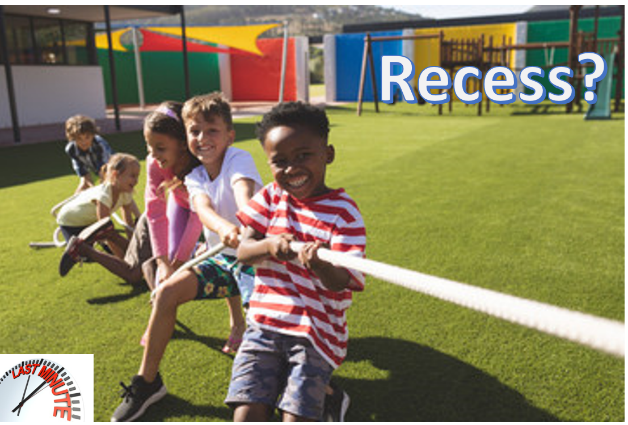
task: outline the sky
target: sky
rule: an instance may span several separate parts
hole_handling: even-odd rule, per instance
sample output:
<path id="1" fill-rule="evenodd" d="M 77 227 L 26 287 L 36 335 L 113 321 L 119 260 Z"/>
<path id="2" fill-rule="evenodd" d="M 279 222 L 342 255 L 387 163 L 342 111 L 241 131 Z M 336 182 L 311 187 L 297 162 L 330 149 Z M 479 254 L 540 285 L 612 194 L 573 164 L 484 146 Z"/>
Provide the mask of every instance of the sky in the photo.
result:
<path id="1" fill-rule="evenodd" d="M 418 13 L 425 17 L 441 19 L 456 18 L 461 18 L 473 16 L 484 16 L 510 14 L 522 13 L 534 6 L 530 5 L 382 5 L 382 7 L 393 8 L 407 12 L 414 13 Z"/>

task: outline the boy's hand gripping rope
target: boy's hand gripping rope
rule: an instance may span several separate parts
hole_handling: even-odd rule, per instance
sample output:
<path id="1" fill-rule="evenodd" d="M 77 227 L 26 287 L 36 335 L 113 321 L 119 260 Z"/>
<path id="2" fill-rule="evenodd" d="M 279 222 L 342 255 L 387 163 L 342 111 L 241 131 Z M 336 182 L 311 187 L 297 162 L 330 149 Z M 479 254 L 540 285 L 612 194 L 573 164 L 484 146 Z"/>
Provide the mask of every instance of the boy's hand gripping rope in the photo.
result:
<path id="1" fill-rule="evenodd" d="M 347 254 L 319 248 L 317 254 L 321 259 L 342 267 L 353 269 L 391 283 L 503 319 L 515 323 L 575 342 L 620 357 L 625 357 L 625 327 L 623 323 L 578 312 L 477 287 L 424 274 L 379 262 L 355 257 Z M 305 243 L 299 242 L 291 242 L 290 246 L 293 251 L 299 252 Z"/>

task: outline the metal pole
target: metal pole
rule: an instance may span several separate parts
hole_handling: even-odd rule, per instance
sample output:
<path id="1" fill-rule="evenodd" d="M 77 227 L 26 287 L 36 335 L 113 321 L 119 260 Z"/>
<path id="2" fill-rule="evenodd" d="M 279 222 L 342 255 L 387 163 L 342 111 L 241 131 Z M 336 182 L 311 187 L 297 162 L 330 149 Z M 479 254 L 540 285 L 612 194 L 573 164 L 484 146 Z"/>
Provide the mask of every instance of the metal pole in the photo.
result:
<path id="1" fill-rule="evenodd" d="M 284 38 L 282 55 L 281 74 L 280 86 L 279 99 L 279 103 L 283 102 L 284 98 L 285 79 L 286 71 L 287 54 L 288 46 L 288 22 L 284 20 Z"/>
<path id="2" fill-rule="evenodd" d="M 133 27 L 132 29 L 134 49 L 134 54 L 136 69 L 136 76 L 138 87 L 138 94 L 140 109 L 144 110 L 145 106 L 145 102 L 143 81 L 143 77 L 141 59 L 141 55 L 139 50 L 138 31 L 136 27 Z"/>
<path id="3" fill-rule="evenodd" d="M 6 32 L 6 28 L 4 20 L 4 13 L 3 6 L 0 4 L 0 47 L 2 50 L 2 56 L 4 59 L 4 63 L 7 91 L 11 115 L 14 140 L 15 144 L 21 142 L 21 137 L 18 118 L 17 111 L 12 73 L 8 50 Z"/>
<path id="4" fill-rule="evenodd" d="M 181 19 L 182 41 L 183 62 L 184 70 L 185 94 L 185 98 L 188 99 L 191 97 L 190 84 L 189 72 L 188 57 L 187 43 L 186 28 L 186 23 L 185 18 L 184 7 L 185 6 L 181 5 L 180 13 Z"/>
<path id="5" fill-rule="evenodd" d="M 117 93 L 117 85 L 115 69 L 115 64 L 112 44 L 110 15 L 109 10 L 109 6 L 105 5 L 104 8 L 108 45 L 108 52 L 110 69 L 111 79 L 112 102 L 113 102 L 116 131 L 121 131 L 120 117 Z"/>

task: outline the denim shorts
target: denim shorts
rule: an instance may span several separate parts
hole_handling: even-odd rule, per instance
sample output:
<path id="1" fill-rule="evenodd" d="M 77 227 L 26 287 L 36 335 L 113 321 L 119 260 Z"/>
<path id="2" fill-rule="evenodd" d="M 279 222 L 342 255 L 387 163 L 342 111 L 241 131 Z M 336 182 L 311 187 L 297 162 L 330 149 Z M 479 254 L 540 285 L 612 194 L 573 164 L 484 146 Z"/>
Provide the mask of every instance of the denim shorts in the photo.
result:
<path id="1" fill-rule="evenodd" d="M 322 416 L 326 389 L 334 368 L 323 358 L 306 338 L 280 334 L 276 332 L 262 329 L 254 324 L 249 324 L 242 343 L 234 360 L 230 385 L 225 402 L 233 408 L 240 404 L 260 403 L 275 407 L 285 412 L 312 420 L 319 420 Z"/>
<path id="2" fill-rule="evenodd" d="M 247 307 L 253 289 L 254 279 L 254 269 L 249 266 L 242 266 L 238 264 L 235 257 L 226 255 L 219 254 L 203 261 L 192 269 L 196 275 L 198 284 L 196 299 L 211 299 L 226 298 L 241 295 L 243 305 Z"/>

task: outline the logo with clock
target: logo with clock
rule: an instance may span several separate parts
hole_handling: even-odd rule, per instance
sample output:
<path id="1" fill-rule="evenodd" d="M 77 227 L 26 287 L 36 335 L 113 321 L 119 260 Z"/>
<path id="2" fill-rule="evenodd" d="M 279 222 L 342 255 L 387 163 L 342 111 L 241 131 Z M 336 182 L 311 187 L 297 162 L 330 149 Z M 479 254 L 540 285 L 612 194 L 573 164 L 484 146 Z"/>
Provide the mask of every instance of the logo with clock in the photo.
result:
<path id="1" fill-rule="evenodd" d="M 72 375 L 70 370 L 55 361 L 48 360 L 44 358 L 32 358 L 20 362 L 0 376 L 0 422 L 19 422 L 60 420 L 65 421 L 85 421 L 83 400 L 76 377 Z"/>

